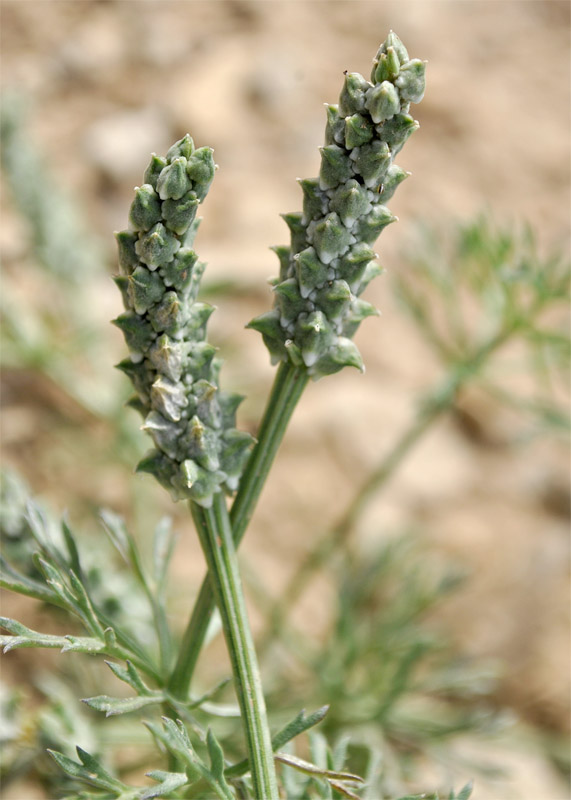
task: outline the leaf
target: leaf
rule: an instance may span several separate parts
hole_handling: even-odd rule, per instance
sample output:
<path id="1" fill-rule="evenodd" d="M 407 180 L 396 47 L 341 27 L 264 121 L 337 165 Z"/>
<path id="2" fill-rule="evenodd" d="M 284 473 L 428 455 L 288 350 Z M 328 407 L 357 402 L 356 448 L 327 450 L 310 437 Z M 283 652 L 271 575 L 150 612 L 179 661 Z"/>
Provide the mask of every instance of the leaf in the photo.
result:
<path id="1" fill-rule="evenodd" d="M 329 711 L 329 705 L 324 705 L 311 714 L 305 716 L 305 709 L 301 710 L 298 715 L 272 738 L 272 745 L 274 750 L 279 749 L 294 738 L 321 722 Z"/>
<path id="2" fill-rule="evenodd" d="M 0 586 L 23 595 L 60 606 L 62 605 L 61 601 L 53 592 L 38 581 L 20 573 L 16 570 L 5 560 L 3 556 L 0 556 Z"/>
<path id="3" fill-rule="evenodd" d="M 153 691 L 145 684 L 137 671 L 131 661 L 127 660 L 126 665 L 126 669 L 115 662 L 105 661 L 107 665 L 116 676 L 120 680 L 126 683 L 137 692 L 140 696 L 149 696 L 153 695 Z"/>
<path id="4" fill-rule="evenodd" d="M 140 709 L 147 706 L 164 702 L 164 695 L 158 691 L 155 696 L 139 696 L 128 698 L 115 698 L 105 695 L 94 696 L 90 698 L 82 699 L 82 702 L 96 711 L 105 712 L 106 717 L 129 713 Z"/>
<path id="5" fill-rule="evenodd" d="M 129 564 L 129 551 L 128 536 L 124 520 L 118 515 L 108 509 L 101 509 L 100 514 L 105 529 L 112 543 L 123 558 Z"/>
<path id="6" fill-rule="evenodd" d="M 211 772 L 221 791 L 220 796 L 232 800 L 234 796 L 226 780 L 224 772 L 225 765 L 223 751 L 215 736 L 209 728 L 207 735 L 207 745 L 209 753 L 211 768 Z"/>
<path id="7" fill-rule="evenodd" d="M 293 755 L 280 752 L 275 753 L 275 759 L 286 765 L 298 770 L 306 774 L 323 778 L 329 780 L 351 781 L 356 782 L 363 783 L 363 779 L 359 776 L 346 772 L 324 769 Z"/>
<path id="8" fill-rule="evenodd" d="M 152 787 L 144 792 L 141 796 L 141 800 L 149 800 L 152 798 L 164 796 L 188 783 L 188 778 L 186 773 L 176 773 L 159 770 L 155 770 L 145 774 L 152 779 L 160 783 L 158 786 Z"/>
<path id="9" fill-rule="evenodd" d="M 58 648 L 65 652 L 73 650 L 93 654 L 100 652 L 103 648 L 103 643 L 99 640 L 86 637 L 58 636 L 47 634 L 43 634 L 28 628 L 15 620 L 1 617 L 0 626 L 13 635 L 9 636 L 0 636 L 0 644 L 6 653 L 13 649 L 20 648 L 42 647 L 49 648 Z"/>
<path id="10" fill-rule="evenodd" d="M 455 793 L 451 793 L 450 800 L 469 800 L 472 794 L 473 786 L 473 781 L 470 781 L 461 789 L 457 796 L 453 794 Z"/>
<path id="11" fill-rule="evenodd" d="M 48 753 L 65 772 L 73 778 L 86 782 L 94 786 L 114 792 L 116 796 L 119 791 L 122 795 L 125 790 L 130 791 L 129 787 L 113 777 L 106 771 L 98 760 L 78 746 L 76 751 L 82 763 L 76 762 L 59 752 L 48 749 Z"/>

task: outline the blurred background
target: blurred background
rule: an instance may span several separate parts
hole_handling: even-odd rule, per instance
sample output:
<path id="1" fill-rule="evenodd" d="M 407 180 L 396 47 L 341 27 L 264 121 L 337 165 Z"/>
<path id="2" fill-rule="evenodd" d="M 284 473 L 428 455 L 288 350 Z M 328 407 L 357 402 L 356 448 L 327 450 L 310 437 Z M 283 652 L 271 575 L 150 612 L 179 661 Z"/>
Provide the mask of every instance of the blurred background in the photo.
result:
<path id="1" fill-rule="evenodd" d="M 533 373 L 517 342 L 492 369 L 495 390 L 468 380 L 428 425 L 416 432 L 420 402 L 446 383 L 454 364 L 432 334 L 445 331 L 451 308 L 459 313 L 466 349 L 499 311 L 478 282 L 463 284 L 472 261 L 488 258 L 501 294 L 501 266 L 524 250 L 523 262 L 551 264 L 554 253 L 566 253 L 569 241 L 570 5 L 556 0 L 466 0 L 289 2 L 254 0 L 183 1 L 3 0 L 1 6 L 3 339 L 2 418 L 5 514 L 28 491 L 83 532 L 89 549 L 101 534 L 96 513 L 103 506 L 123 515 L 143 542 L 163 514 L 171 515 L 180 534 L 173 575 L 172 620 L 182 628 L 205 567 L 183 504 L 174 507 L 148 476 L 133 476 L 133 467 L 147 446 L 135 413 L 122 406 L 130 394 L 126 379 L 112 367 L 125 355 L 122 336 L 108 321 L 123 310 L 111 276 L 116 271 L 113 231 L 126 227 L 128 207 L 152 151 L 161 154 L 188 130 L 197 146 L 212 145 L 220 169 L 204 206 L 196 248 L 208 266 L 204 295 L 219 308 L 210 323 L 210 337 L 224 355 L 223 387 L 247 395 L 240 412 L 240 425 L 254 433 L 274 374 L 259 335 L 243 326 L 272 303 L 266 279 L 277 273 L 277 260 L 268 247 L 288 241 L 280 213 L 301 209 L 301 193 L 294 178 L 317 175 L 325 118 L 323 102 L 336 102 L 345 70 L 367 73 L 378 45 L 393 28 L 413 56 L 428 60 L 426 97 L 412 112 L 422 125 L 397 159 L 412 174 L 389 205 L 400 218 L 376 246 L 387 273 L 367 290 L 383 316 L 366 321 L 356 338 L 367 367 L 365 376 L 349 370 L 310 386 L 298 408 L 242 550 L 254 623 L 265 646 L 264 670 L 277 699 L 290 680 L 303 687 L 300 703 L 326 702 L 298 650 L 326 646 L 336 625 L 344 558 L 360 568 L 375 561 L 372 553 L 407 536 L 420 551 L 419 565 L 448 564 L 465 578 L 449 598 L 430 609 L 424 624 L 444 635 L 458 658 L 482 666 L 487 677 L 477 684 L 490 713 L 502 710 L 502 724 L 485 736 L 459 730 L 455 766 L 420 757 L 410 787 L 476 775 L 473 760 L 486 764 L 475 798 L 561 800 L 567 796 L 565 738 L 569 728 L 569 452 L 565 432 L 568 379 L 560 362 Z M 390 463 L 342 534 L 335 554 L 321 558 L 291 605 L 289 647 L 272 644 L 265 613 L 371 475 L 413 430 L 403 463 Z M 9 687 L 17 674 L 36 681 L 39 659 L 28 651 L 4 658 L 4 676 Z M 550 345 L 541 333 L 569 323 L 555 301 L 525 341 Z M 25 775 L 6 788 L 6 798 L 46 797 L 45 791 Z M 37 626 L 38 606 L 8 597 L 3 611 Z M 202 676 L 227 674 L 217 641 L 201 664 Z M 16 522 L 5 530 L 10 548 L 19 535 Z M 417 308 L 411 298 L 417 273 L 422 291 Z"/>

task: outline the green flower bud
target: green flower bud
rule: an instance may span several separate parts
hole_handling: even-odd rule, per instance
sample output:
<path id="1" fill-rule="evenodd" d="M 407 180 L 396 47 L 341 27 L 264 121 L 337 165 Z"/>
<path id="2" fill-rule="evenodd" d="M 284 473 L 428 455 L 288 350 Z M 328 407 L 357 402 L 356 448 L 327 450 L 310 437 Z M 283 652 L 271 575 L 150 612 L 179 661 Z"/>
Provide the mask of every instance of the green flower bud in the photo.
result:
<path id="1" fill-rule="evenodd" d="M 119 264 L 124 274 L 129 275 L 139 262 L 135 247 L 138 240 L 137 234 L 128 231 L 116 232 L 115 236 L 118 246 L 118 254 Z"/>
<path id="2" fill-rule="evenodd" d="M 303 191 L 303 216 L 302 220 L 303 224 L 307 224 L 310 220 L 319 218 L 323 216 L 327 209 L 327 195 L 321 190 L 317 179 L 297 179 Z"/>
<path id="3" fill-rule="evenodd" d="M 353 290 L 356 295 L 361 295 L 371 281 L 383 273 L 382 267 L 375 261 L 371 261 L 366 267 L 358 287 Z"/>
<path id="4" fill-rule="evenodd" d="M 361 114 L 355 114 L 346 118 L 344 122 L 344 139 L 345 147 L 349 150 L 367 143 L 373 138 L 374 132 L 370 120 L 365 116 Z"/>
<path id="5" fill-rule="evenodd" d="M 332 196 L 330 204 L 330 208 L 337 212 L 343 223 L 346 227 L 351 228 L 357 219 L 370 211 L 371 207 L 366 188 L 359 184 L 355 179 L 351 179 L 337 189 Z"/>
<path id="6" fill-rule="evenodd" d="M 154 408 L 158 410 L 165 418 L 174 422 L 178 422 L 181 418 L 182 410 L 188 405 L 188 401 L 182 387 L 179 383 L 174 382 L 163 376 L 159 376 L 152 385 L 151 390 L 151 402 Z"/>
<path id="7" fill-rule="evenodd" d="M 206 341 L 198 341 L 193 344 L 188 354 L 187 358 L 188 370 L 195 380 L 204 378 L 209 379 L 213 360 L 218 349 Z"/>
<path id="8" fill-rule="evenodd" d="M 423 99 L 425 88 L 425 73 L 426 63 L 418 59 L 413 59 L 402 66 L 400 73 L 395 83 L 403 100 L 418 103 Z"/>
<path id="9" fill-rule="evenodd" d="M 218 386 L 204 378 L 192 384 L 193 413 L 206 425 L 215 429 L 220 428 L 222 417 L 217 395 L 218 395 Z"/>
<path id="10" fill-rule="evenodd" d="M 307 298 L 313 289 L 323 284 L 327 279 L 328 270 L 324 261 L 318 257 L 317 253 L 314 247 L 309 247 L 294 256 L 295 271 L 299 288 L 299 292 L 302 298 Z M 278 297 L 284 297 L 278 293 Z"/>
<path id="11" fill-rule="evenodd" d="M 363 110 L 365 106 L 365 93 L 370 86 L 369 82 L 360 74 L 356 73 L 345 73 L 345 78 L 344 85 L 339 98 L 339 110 L 341 115 L 345 117 L 354 114 Z"/>
<path id="12" fill-rule="evenodd" d="M 198 257 L 194 251 L 187 248 L 181 248 L 177 253 L 174 259 L 165 265 L 160 269 L 160 273 L 165 285 L 171 287 L 178 292 L 185 294 L 189 291 L 192 282 L 193 274 Z"/>
<path id="13" fill-rule="evenodd" d="M 145 184 L 135 189 L 135 197 L 130 209 L 129 220 L 134 229 L 138 231 L 147 231 L 161 220 L 161 205 L 158 196 L 153 188 L 150 184 Z"/>
<path id="14" fill-rule="evenodd" d="M 225 430 L 222 437 L 221 462 L 221 467 L 225 474 L 228 487 L 232 490 L 237 490 L 240 477 L 250 453 L 254 440 L 250 434 L 235 429 Z"/>
<path id="15" fill-rule="evenodd" d="M 387 143 L 383 141 L 376 140 L 368 144 L 364 145 L 360 147 L 354 161 L 355 171 L 362 177 L 365 184 L 368 188 L 376 188 L 380 183 L 388 170 L 391 163 L 391 153 Z"/>
<path id="16" fill-rule="evenodd" d="M 409 56 L 406 48 L 398 36 L 392 31 L 390 31 L 386 39 L 380 47 L 376 58 L 379 59 L 380 55 L 388 53 L 389 48 L 393 48 L 399 59 L 401 65 L 402 65 L 409 61 Z"/>
<path id="17" fill-rule="evenodd" d="M 255 318 L 248 323 L 246 327 L 257 331 L 262 335 L 264 343 L 268 350 L 270 355 L 271 361 L 274 364 L 281 360 L 287 354 L 283 336 L 283 330 L 280 321 L 280 315 L 278 311 L 274 309 Z"/>
<path id="18" fill-rule="evenodd" d="M 351 366 L 357 368 L 360 372 L 364 372 L 364 367 L 361 355 L 356 345 L 350 339 L 343 337 L 338 337 L 327 351 L 319 360 L 316 366 L 316 376 L 319 377 L 336 373 L 346 366 Z"/>
<path id="19" fill-rule="evenodd" d="M 338 105 L 334 104 L 326 104 L 327 123 L 325 133 L 325 141 L 326 145 L 331 144 L 342 144 L 344 140 L 345 121 L 343 116 L 340 114 Z"/>
<path id="20" fill-rule="evenodd" d="M 167 166 L 167 160 L 154 154 L 153 154 L 150 162 L 144 174 L 144 184 L 149 184 L 156 190 L 158 178 L 163 169 Z"/>
<path id="21" fill-rule="evenodd" d="M 245 396 L 237 393 L 228 393 L 220 391 L 218 393 L 218 400 L 222 417 L 222 426 L 227 432 L 230 428 L 234 428 L 236 424 L 236 413 L 239 406 L 245 398 Z"/>
<path id="22" fill-rule="evenodd" d="M 353 245 L 349 251 L 342 256 L 339 260 L 336 271 L 339 277 L 343 278 L 348 284 L 352 292 L 356 294 L 362 278 L 368 265 L 376 257 L 374 252 L 366 243 L 359 242 Z"/>
<path id="23" fill-rule="evenodd" d="M 411 173 L 404 170 L 396 164 L 392 164 L 387 171 L 385 178 L 383 180 L 382 187 L 379 196 L 383 203 L 390 199 L 398 187 Z"/>
<path id="24" fill-rule="evenodd" d="M 351 307 L 343 327 L 343 335 L 349 339 L 353 337 L 361 322 L 369 316 L 379 316 L 379 311 L 371 304 L 358 298 L 354 298 L 351 304 Z"/>
<path id="25" fill-rule="evenodd" d="M 178 446 L 178 441 L 182 431 L 181 427 L 164 417 L 158 411 L 152 410 L 147 416 L 141 428 L 145 432 L 149 433 L 156 447 L 163 453 L 173 459 L 176 459 Z"/>
<path id="26" fill-rule="evenodd" d="M 180 249 L 181 245 L 180 241 L 160 223 L 157 223 L 150 231 L 139 238 L 135 245 L 135 250 L 140 260 L 152 270 L 164 265 L 171 261 L 175 253 Z"/>
<path id="27" fill-rule="evenodd" d="M 406 114 L 397 114 L 382 124 L 382 129 L 380 133 L 390 148 L 393 157 L 400 151 L 411 134 L 419 128 L 419 123 L 410 116 Z"/>
<path id="28" fill-rule="evenodd" d="M 375 242 L 383 229 L 389 224 L 397 220 L 397 217 L 393 215 L 387 207 L 383 205 L 376 205 L 367 216 L 360 218 L 357 224 L 356 235 L 359 241 L 369 244 Z"/>
<path id="29" fill-rule="evenodd" d="M 400 111 L 400 99 L 398 91 L 392 83 L 387 80 L 368 89 L 365 106 L 369 112 L 374 123 L 377 124 L 392 117 Z"/>
<path id="30" fill-rule="evenodd" d="M 214 471 L 219 469 L 220 465 L 218 442 L 218 437 L 215 431 L 203 424 L 197 416 L 194 416 L 189 423 L 185 434 L 181 443 L 191 459 L 208 471 Z"/>
<path id="31" fill-rule="evenodd" d="M 386 80 L 394 82 L 400 71 L 400 60 L 394 47 L 389 46 L 385 53 L 381 53 L 372 70 L 371 80 L 375 83 L 381 83 Z"/>
<path id="32" fill-rule="evenodd" d="M 161 172 L 157 181 L 157 192 L 162 200 L 172 199 L 177 200 L 181 198 L 192 188 L 190 180 L 187 174 L 187 159 L 181 156 L 176 158 L 167 166 Z"/>
<path id="33" fill-rule="evenodd" d="M 325 264 L 330 264 L 333 259 L 345 252 L 349 245 L 353 243 L 354 239 L 349 231 L 342 225 L 338 215 L 335 212 L 331 213 L 320 222 L 315 225 L 312 238 L 313 245 L 321 261 Z"/>
<path id="34" fill-rule="evenodd" d="M 290 278 L 276 285 L 274 291 L 278 297 L 277 306 L 279 310 L 282 323 L 289 323 L 295 321 L 300 313 L 307 310 L 307 302 L 300 293 L 301 280 L 294 278 Z M 307 292 L 311 291 L 305 283 Z M 296 258 L 299 264 L 299 254 Z"/>
<path id="35" fill-rule="evenodd" d="M 131 306 L 137 314 L 142 315 L 152 306 L 160 300 L 165 293 L 165 287 L 159 275 L 155 272 L 151 272 L 144 267 L 138 266 L 127 279 L 128 285 L 128 294 Z"/>
<path id="36" fill-rule="evenodd" d="M 129 377 L 140 398 L 147 404 L 150 402 L 149 390 L 152 382 L 152 373 L 148 368 L 144 361 L 135 364 L 131 359 L 124 359 L 115 367 Z"/>
<path id="37" fill-rule="evenodd" d="M 123 301 L 123 304 L 126 309 L 130 309 L 130 301 L 128 293 L 129 279 L 126 275 L 119 275 L 117 276 L 113 276 L 113 279 L 116 285 L 119 289 L 121 293 Z"/>
<path id="38" fill-rule="evenodd" d="M 213 156 L 213 150 L 209 147 L 203 147 L 194 151 L 193 155 L 188 159 L 187 174 L 192 181 L 194 190 L 199 200 L 203 200 L 207 193 L 213 180 L 216 168 Z"/>
<path id="39" fill-rule="evenodd" d="M 147 473 L 153 475 L 162 486 L 172 492 L 173 488 L 172 480 L 177 472 L 176 466 L 165 454 L 158 450 L 152 450 L 138 463 L 136 470 L 137 473 Z"/>
<path id="40" fill-rule="evenodd" d="M 147 352 L 153 341 L 155 336 L 152 326 L 145 319 L 130 311 L 126 311 L 112 321 L 122 332 L 130 349 L 133 360 L 139 361 L 143 359 L 143 354 Z"/>
<path id="41" fill-rule="evenodd" d="M 181 156 L 189 160 L 194 151 L 194 144 L 192 139 L 189 134 L 187 134 L 170 147 L 166 155 L 166 159 L 169 163 Z"/>
<path id="42" fill-rule="evenodd" d="M 269 248 L 275 252 L 278 257 L 280 265 L 279 276 L 279 281 L 283 281 L 288 277 L 290 269 L 291 248 L 284 246 L 273 246 Z"/>
<path id="43" fill-rule="evenodd" d="M 319 178 L 319 184 L 321 189 L 328 189 L 333 188 L 349 179 L 352 175 L 353 169 L 349 156 L 343 148 L 337 145 L 328 145 L 320 148 L 321 156 L 321 166 Z"/>
<path id="44" fill-rule="evenodd" d="M 291 238 L 291 249 L 293 253 L 298 252 L 307 246 L 306 228 L 302 221 L 302 215 L 299 213 L 288 213 L 281 215 L 290 230 Z"/>
<path id="45" fill-rule="evenodd" d="M 220 489 L 220 484 L 224 481 L 225 477 L 224 473 L 204 469 L 190 460 L 185 460 L 181 465 L 179 469 L 179 476 L 172 479 L 173 483 L 178 493 L 178 498 L 182 498 L 188 496 L 196 502 L 206 508 L 212 507 L 212 495 Z"/>
<path id="46" fill-rule="evenodd" d="M 183 372 L 183 363 L 185 354 L 185 350 L 183 342 L 174 340 L 165 334 L 162 334 L 154 343 L 149 352 L 149 358 L 151 363 L 158 373 L 165 376 L 171 380 L 176 382 L 180 380 Z"/>
<path id="47" fill-rule="evenodd" d="M 351 304 L 352 296 L 350 288 L 348 284 L 345 280 L 334 280 L 332 283 L 327 285 L 317 293 L 316 300 L 316 304 L 323 312 L 328 321 L 333 322 L 337 322 L 341 320 Z"/>
<path id="48" fill-rule="evenodd" d="M 185 326 L 186 332 L 191 335 L 194 341 L 201 341 L 205 339 L 207 322 L 215 309 L 213 305 L 199 302 L 194 302 L 189 310 L 189 314 Z"/>
<path id="49" fill-rule="evenodd" d="M 189 316 L 189 311 L 181 301 L 181 299 L 176 292 L 170 291 L 165 293 L 158 304 L 149 309 L 148 316 L 154 330 L 159 333 L 165 333 L 169 336 L 175 338 L 180 338 L 183 332 L 183 327 Z"/>
<path id="50" fill-rule="evenodd" d="M 190 191 L 179 200 L 168 199 L 162 203 L 162 214 L 165 221 L 166 227 L 180 235 L 184 234 L 188 229 L 196 216 L 199 199 L 194 191 Z"/>
<path id="51" fill-rule="evenodd" d="M 296 341 L 301 350 L 303 361 L 306 366 L 310 367 L 316 363 L 320 357 L 324 355 L 334 340 L 334 331 L 322 311 L 314 311 L 305 318 L 301 319 L 298 323 L 296 333 Z"/>

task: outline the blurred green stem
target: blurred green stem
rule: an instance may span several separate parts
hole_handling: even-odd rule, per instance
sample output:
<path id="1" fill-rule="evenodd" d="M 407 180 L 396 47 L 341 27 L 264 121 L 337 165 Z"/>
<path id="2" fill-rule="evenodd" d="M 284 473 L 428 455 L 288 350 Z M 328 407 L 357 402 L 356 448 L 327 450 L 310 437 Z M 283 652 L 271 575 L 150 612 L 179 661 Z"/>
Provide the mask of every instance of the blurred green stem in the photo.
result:
<path id="1" fill-rule="evenodd" d="M 273 752 L 259 670 L 240 580 L 236 550 L 224 496 L 219 492 L 214 495 L 212 508 L 204 508 L 191 502 L 191 510 L 209 571 L 210 582 L 222 620 L 223 628 L 229 654 L 247 742 L 249 761 L 255 797 L 267 800 L 277 800 L 278 796 Z"/>
<path id="2" fill-rule="evenodd" d="M 278 368 L 258 433 L 258 439 L 241 480 L 238 492 L 231 509 L 230 516 L 234 540 L 237 546 L 244 534 L 294 409 L 309 380 L 304 371 L 282 362 Z M 181 643 L 177 661 L 169 683 L 169 690 L 177 699 L 186 699 L 197 660 L 205 638 L 214 607 L 214 596 L 209 577 L 205 577 Z"/>

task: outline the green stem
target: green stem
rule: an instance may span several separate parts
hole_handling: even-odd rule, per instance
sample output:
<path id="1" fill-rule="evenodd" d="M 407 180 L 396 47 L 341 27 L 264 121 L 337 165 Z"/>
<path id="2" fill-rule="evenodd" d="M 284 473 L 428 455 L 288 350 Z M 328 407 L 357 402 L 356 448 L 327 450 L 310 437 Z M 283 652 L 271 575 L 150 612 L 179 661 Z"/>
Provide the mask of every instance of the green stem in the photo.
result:
<path id="1" fill-rule="evenodd" d="M 294 409 L 309 380 L 305 372 L 283 361 L 279 366 L 260 426 L 257 443 L 247 464 L 230 515 L 234 540 L 237 546 L 245 532 Z M 209 578 L 207 575 L 203 582 L 180 646 L 177 662 L 172 673 L 168 688 L 171 694 L 181 700 L 186 699 L 198 657 L 203 644 L 214 607 L 214 597 Z"/>
<path id="2" fill-rule="evenodd" d="M 221 617 L 245 731 L 255 798 L 266 800 L 278 800 L 277 786 L 272 746 L 258 665 L 241 585 L 236 552 L 225 499 L 220 492 L 214 495 L 212 507 L 205 509 L 191 502 L 191 509 L 207 564 L 214 595 Z"/>

